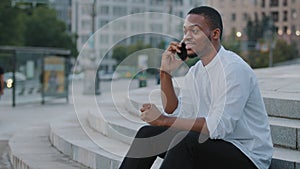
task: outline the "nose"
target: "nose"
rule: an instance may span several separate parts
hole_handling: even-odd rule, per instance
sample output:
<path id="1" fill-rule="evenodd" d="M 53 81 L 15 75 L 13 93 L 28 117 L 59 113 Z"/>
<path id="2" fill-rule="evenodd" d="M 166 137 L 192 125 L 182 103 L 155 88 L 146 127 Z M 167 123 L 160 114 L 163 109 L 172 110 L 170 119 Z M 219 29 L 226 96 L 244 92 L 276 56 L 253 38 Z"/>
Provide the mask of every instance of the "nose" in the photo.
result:
<path id="1" fill-rule="evenodd" d="M 191 38 L 190 31 L 188 31 L 184 34 L 182 42 L 185 42 L 190 40 Z"/>
<path id="2" fill-rule="evenodd" d="M 187 42 L 191 40 L 191 37 L 189 36 L 184 35 L 182 42 Z"/>

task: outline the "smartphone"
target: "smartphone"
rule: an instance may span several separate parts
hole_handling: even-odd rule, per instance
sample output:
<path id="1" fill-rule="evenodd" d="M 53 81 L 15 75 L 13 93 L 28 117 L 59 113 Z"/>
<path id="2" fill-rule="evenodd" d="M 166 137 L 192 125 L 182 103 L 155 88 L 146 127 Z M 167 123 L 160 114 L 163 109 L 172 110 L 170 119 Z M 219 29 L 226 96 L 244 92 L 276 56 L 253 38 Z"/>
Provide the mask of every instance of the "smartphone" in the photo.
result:
<path id="1" fill-rule="evenodd" d="M 187 57 L 187 56 L 186 44 L 185 43 L 181 43 L 181 47 L 179 48 L 181 52 L 182 53 L 178 53 L 177 51 L 177 55 L 181 58 L 181 60 L 185 61 Z"/>

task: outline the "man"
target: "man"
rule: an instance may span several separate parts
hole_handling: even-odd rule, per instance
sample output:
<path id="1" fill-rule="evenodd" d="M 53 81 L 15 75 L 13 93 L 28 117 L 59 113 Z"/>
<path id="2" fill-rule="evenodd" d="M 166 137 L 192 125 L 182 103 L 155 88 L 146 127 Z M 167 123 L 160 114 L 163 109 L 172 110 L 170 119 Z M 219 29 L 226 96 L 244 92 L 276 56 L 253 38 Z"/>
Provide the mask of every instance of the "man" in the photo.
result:
<path id="1" fill-rule="evenodd" d="M 170 74 L 183 62 L 175 57 L 176 53 L 180 53 L 181 44 L 173 41 L 162 55 L 161 71 L 160 76 L 161 80 L 162 100 L 165 113 L 161 113 L 154 104 L 144 104 L 141 110 L 141 119 L 151 124 L 142 128 L 138 132 L 127 155 L 120 166 L 121 169 L 147 169 L 151 167 L 157 156 L 164 158 L 160 169 L 230 169 L 269 169 L 273 151 L 272 143 L 267 115 L 255 75 L 251 69 L 238 55 L 223 48 L 221 42 L 223 27 L 221 16 L 215 9 L 205 6 L 192 9 L 186 17 L 183 28 L 184 32 L 184 37 L 182 41 L 186 44 L 187 53 L 190 58 L 196 56 L 201 59 L 195 66 L 191 67 L 185 78 L 185 85 L 181 90 L 179 99 L 175 94 Z"/>
<path id="2" fill-rule="evenodd" d="M 0 97 L 1 99 L 1 95 L 5 94 L 4 93 L 4 70 L 0 65 Z"/>

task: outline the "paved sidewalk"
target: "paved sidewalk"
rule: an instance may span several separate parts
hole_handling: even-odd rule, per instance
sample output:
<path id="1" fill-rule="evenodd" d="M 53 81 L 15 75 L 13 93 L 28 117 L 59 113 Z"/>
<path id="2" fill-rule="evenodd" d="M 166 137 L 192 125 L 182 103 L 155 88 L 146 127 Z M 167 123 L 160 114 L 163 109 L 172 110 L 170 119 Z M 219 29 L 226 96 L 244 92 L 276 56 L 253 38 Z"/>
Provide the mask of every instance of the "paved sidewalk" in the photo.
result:
<path id="1" fill-rule="evenodd" d="M 260 88 L 263 96 L 266 97 L 277 98 L 293 100 L 300 100 L 300 64 L 296 64 L 294 65 L 284 66 L 269 68 L 260 69 L 256 69 L 254 70 L 257 75 Z"/>

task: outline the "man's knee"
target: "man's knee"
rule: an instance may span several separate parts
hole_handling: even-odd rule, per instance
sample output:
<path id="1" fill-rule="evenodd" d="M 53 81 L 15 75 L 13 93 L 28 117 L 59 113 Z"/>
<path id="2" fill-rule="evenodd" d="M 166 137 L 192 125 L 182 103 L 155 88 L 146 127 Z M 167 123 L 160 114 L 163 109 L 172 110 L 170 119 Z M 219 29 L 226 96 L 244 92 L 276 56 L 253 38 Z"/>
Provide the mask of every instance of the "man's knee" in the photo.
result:
<path id="1" fill-rule="evenodd" d="M 169 128 L 165 127 L 152 126 L 146 125 L 148 126 L 142 126 L 138 131 L 136 135 L 136 138 L 146 138 L 155 136 L 160 134 L 167 130 Z"/>
<path id="2" fill-rule="evenodd" d="M 178 132 L 174 138 L 173 137 L 172 143 L 183 143 L 188 142 L 186 143 L 198 142 L 199 134 L 195 132 L 187 131 L 180 131 L 182 132 Z"/>

